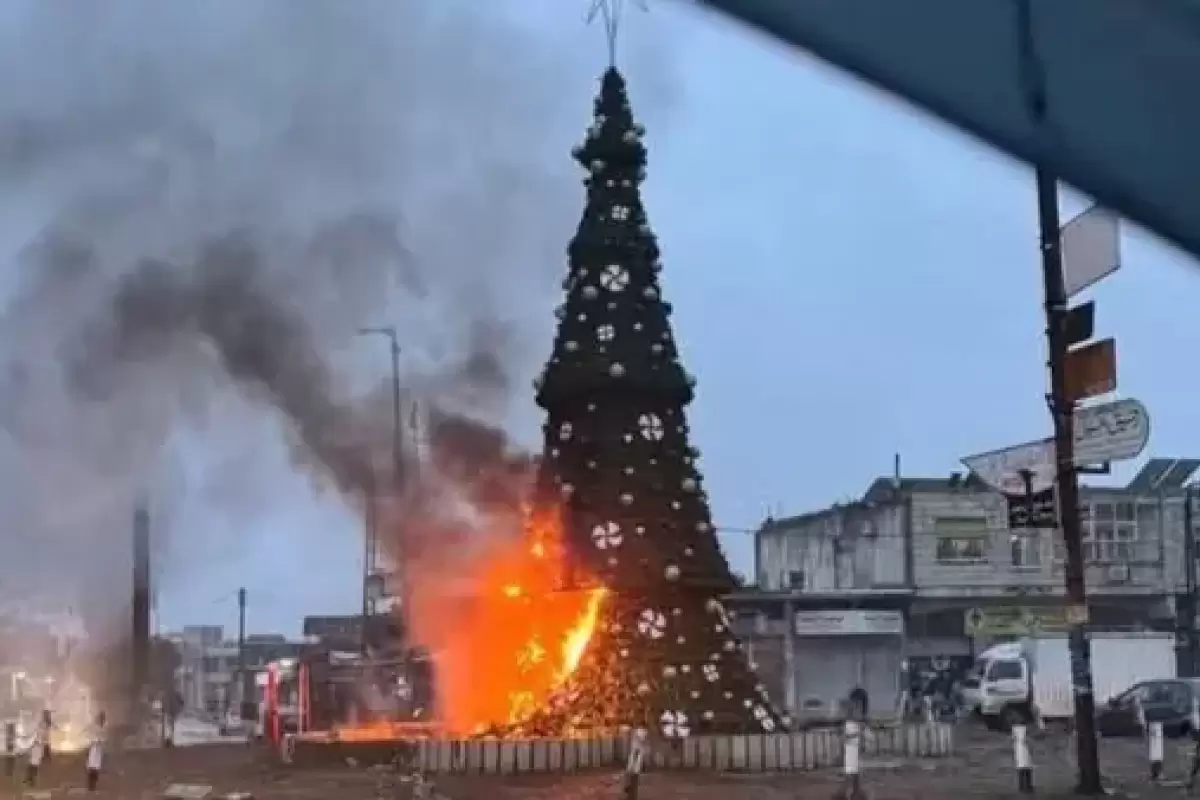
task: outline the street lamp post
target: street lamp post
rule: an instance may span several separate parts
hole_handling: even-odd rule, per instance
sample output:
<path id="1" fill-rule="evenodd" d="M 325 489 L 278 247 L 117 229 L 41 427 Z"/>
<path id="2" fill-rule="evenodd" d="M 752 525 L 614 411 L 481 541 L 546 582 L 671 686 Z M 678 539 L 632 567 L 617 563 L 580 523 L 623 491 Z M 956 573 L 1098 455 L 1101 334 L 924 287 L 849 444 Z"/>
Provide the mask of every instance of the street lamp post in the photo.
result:
<path id="1" fill-rule="evenodd" d="M 389 343 L 391 364 L 392 414 L 392 487 L 393 499 L 398 495 L 403 475 L 403 452 L 401 410 L 401 392 L 399 366 L 400 346 L 396 326 L 361 327 L 358 332 L 361 336 L 385 336 Z M 377 564 L 378 534 L 379 522 L 375 505 L 378 500 L 378 485 L 372 480 L 371 495 L 368 499 L 370 520 L 368 527 L 368 556 L 364 569 L 364 597 L 368 592 L 367 585 L 372 579 Z M 374 613 L 374 601 L 364 599 L 364 639 L 367 621 L 366 612 Z"/>

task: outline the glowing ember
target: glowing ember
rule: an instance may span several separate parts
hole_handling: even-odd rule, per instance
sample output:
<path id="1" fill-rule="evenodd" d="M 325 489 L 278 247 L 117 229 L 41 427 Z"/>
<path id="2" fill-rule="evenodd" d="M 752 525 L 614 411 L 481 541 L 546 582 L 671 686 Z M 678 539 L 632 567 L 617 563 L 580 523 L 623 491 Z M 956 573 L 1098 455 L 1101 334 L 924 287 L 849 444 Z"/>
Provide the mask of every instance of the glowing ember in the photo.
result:
<path id="1" fill-rule="evenodd" d="M 310 735 L 305 738 L 335 739 L 339 741 L 365 742 L 380 741 L 390 741 L 400 739 L 410 739 L 431 738 L 439 733 L 440 728 L 430 723 L 410 722 L 393 722 L 382 721 L 355 726 L 339 727 L 330 735 L 319 736 Z"/>
<path id="2" fill-rule="evenodd" d="M 431 649 L 436 659 L 440 722 L 448 732 L 469 733 L 514 725 L 545 706 L 579 665 L 594 632 L 606 592 L 603 588 L 562 590 L 563 558 L 556 516 L 531 514 L 523 538 L 495 544 L 480 555 L 473 574 L 463 576 L 470 588 L 455 598 L 446 587 L 427 587 L 414 600 L 414 620 L 417 638 Z"/>

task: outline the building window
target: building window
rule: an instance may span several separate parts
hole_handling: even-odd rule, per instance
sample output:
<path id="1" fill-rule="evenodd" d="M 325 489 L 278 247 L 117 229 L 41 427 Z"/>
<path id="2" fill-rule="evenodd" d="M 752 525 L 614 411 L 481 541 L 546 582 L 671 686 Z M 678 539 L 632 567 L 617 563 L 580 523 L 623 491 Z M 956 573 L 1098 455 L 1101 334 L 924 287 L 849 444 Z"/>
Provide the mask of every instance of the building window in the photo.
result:
<path id="1" fill-rule="evenodd" d="M 1094 502 L 1080 504 L 1080 519 L 1084 559 L 1092 563 L 1124 563 L 1134 559 L 1135 544 L 1139 538 L 1139 520 L 1145 525 L 1157 519 L 1157 509 L 1154 503 L 1116 502 Z"/>
<path id="2" fill-rule="evenodd" d="M 936 546 L 936 560 L 940 563 L 955 564 L 987 562 L 988 558 L 990 535 L 986 518 L 940 518 L 935 520 Z"/>
<path id="3" fill-rule="evenodd" d="M 1016 568 L 1035 568 L 1041 566 L 1041 538 L 1038 530 L 1016 530 L 1011 532 L 1010 539 L 1012 566 Z"/>

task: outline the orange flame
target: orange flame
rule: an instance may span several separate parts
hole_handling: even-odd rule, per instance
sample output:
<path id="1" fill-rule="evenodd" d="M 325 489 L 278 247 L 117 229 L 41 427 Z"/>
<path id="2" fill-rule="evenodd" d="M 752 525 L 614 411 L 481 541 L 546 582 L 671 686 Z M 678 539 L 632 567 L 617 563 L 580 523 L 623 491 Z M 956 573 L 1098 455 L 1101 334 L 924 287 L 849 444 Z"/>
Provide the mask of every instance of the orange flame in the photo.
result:
<path id="1" fill-rule="evenodd" d="M 495 544 L 478 559 L 474 574 L 463 576 L 467 590 L 454 596 L 443 583 L 415 596 L 413 613 L 416 637 L 432 651 L 436 662 L 439 721 L 448 733 L 467 733 L 515 724 L 544 707 L 580 664 L 598 622 L 606 590 L 602 588 L 564 590 L 561 536 L 556 514 L 529 514 L 525 535 L 517 540 Z"/>

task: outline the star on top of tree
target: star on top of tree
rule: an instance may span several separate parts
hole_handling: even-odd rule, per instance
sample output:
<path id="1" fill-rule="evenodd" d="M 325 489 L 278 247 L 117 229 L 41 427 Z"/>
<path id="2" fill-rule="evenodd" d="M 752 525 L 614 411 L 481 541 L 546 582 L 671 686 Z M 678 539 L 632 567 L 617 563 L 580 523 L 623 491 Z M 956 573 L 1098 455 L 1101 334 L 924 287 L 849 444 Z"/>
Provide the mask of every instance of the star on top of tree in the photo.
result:
<path id="1" fill-rule="evenodd" d="M 647 0 L 590 0 L 590 8 L 586 19 L 589 24 L 600 18 L 603 22 L 608 50 L 610 66 L 615 66 L 616 58 L 616 44 L 623 15 L 627 1 L 643 11 L 648 11 Z"/>

